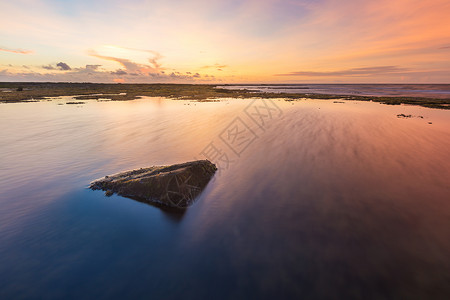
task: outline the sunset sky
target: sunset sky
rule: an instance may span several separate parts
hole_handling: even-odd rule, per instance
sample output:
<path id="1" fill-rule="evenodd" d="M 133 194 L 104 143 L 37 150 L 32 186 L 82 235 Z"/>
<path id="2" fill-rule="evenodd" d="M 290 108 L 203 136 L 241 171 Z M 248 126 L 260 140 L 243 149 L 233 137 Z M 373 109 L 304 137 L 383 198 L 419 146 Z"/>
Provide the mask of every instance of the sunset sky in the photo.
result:
<path id="1" fill-rule="evenodd" d="M 0 2 L 0 81 L 142 82 L 235 83 L 450 83 L 450 0 L 245 0 L 130 0 L 126 1 L 108 0 L 15 0 Z"/>

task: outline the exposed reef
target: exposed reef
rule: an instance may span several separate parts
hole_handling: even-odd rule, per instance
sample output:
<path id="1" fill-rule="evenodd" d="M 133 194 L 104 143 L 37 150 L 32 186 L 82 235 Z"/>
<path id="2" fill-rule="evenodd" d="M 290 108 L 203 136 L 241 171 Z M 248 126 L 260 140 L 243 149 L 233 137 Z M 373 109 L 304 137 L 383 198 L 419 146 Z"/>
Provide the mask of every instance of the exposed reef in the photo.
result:
<path id="1" fill-rule="evenodd" d="M 303 99 L 344 100 L 372 101 L 392 105 L 406 104 L 413 105 L 418 105 L 431 108 L 450 109 L 450 99 L 439 99 L 419 97 L 387 96 L 366 96 L 323 94 L 308 93 L 308 89 L 304 88 L 305 93 L 275 93 L 265 92 L 249 89 L 232 89 L 222 88 L 227 85 L 187 84 L 110 84 L 88 83 L 34 83 L 30 82 L 26 83 L 0 82 L 0 103 L 31 102 L 48 99 L 50 97 L 70 96 L 79 101 L 90 100 L 104 101 L 107 100 L 124 101 L 137 99 L 141 97 L 163 97 L 172 99 L 206 101 L 222 98 L 251 98 L 282 99 L 289 101 L 295 101 Z"/>
<path id="2" fill-rule="evenodd" d="M 215 173 L 217 169 L 215 165 L 207 160 L 199 160 L 191 162 L 167 166 L 156 166 L 118 173 L 113 175 L 106 176 L 91 182 L 90 189 L 105 191 L 105 195 L 110 196 L 116 194 L 150 204 L 157 204 L 179 209 L 184 209 L 191 205 L 197 196 L 201 193 Z"/>

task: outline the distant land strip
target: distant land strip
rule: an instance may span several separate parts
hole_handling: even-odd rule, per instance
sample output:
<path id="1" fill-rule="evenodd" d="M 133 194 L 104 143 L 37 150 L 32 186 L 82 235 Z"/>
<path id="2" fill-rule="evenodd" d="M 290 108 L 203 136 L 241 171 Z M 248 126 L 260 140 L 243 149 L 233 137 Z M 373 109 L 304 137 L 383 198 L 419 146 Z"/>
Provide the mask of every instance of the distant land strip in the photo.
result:
<path id="1" fill-rule="evenodd" d="M 106 99 L 117 101 L 135 100 L 141 97 L 163 97 L 172 99 L 206 101 L 209 101 L 221 98 L 259 98 L 282 99 L 289 101 L 293 101 L 303 99 L 334 99 L 368 101 L 372 101 L 392 105 L 408 104 L 441 109 L 450 109 L 450 99 L 440 99 L 417 97 L 389 96 L 366 96 L 344 95 L 300 93 L 279 93 L 261 92 L 247 89 L 235 90 L 220 88 L 221 85 L 195 84 L 113 84 L 91 83 L 55 83 L 13 82 L 0 82 L 0 103 L 6 103 L 29 102 L 45 100 L 52 97 L 70 96 L 77 100 L 97 100 Z"/>

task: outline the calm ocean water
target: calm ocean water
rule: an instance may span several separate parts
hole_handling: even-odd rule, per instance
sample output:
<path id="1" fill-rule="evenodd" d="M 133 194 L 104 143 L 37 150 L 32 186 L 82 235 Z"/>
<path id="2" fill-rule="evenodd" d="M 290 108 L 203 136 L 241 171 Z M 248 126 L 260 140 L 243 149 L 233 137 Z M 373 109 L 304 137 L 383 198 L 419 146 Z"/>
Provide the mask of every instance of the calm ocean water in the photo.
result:
<path id="1" fill-rule="evenodd" d="M 342 95 L 369 96 L 390 96 L 419 97 L 443 99 L 450 99 L 450 84 L 288 84 L 278 85 L 275 84 L 271 85 L 234 85 L 224 86 L 225 88 L 234 89 L 247 89 L 266 92 L 279 93 L 281 92 L 286 93 L 323 94 Z"/>
<path id="2" fill-rule="evenodd" d="M 219 102 L 196 102 L 149 98 L 134 101 L 116 102 L 89 101 L 82 105 L 64 105 L 69 98 L 47 102 L 0 104 L 0 299 L 380 299 L 448 299 L 450 295 L 450 111 L 408 106 L 388 106 L 377 103 L 345 101 L 341 103 L 317 100 L 290 102 L 279 100 L 273 102 L 225 99 Z M 108 197 L 86 188 L 91 180 L 111 173 L 148 166 L 170 164 L 205 158 L 202 152 L 212 155 L 211 144 L 221 151 L 221 168 L 194 205 L 181 216 L 167 213 L 155 207 L 117 196 Z M 246 138 L 238 146 L 227 138 L 230 132 L 243 124 L 248 129 Z M 397 118 L 398 114 L 412 114 L 412 118 Z M 261 113 L 255 116 L 255 104 Z"/>

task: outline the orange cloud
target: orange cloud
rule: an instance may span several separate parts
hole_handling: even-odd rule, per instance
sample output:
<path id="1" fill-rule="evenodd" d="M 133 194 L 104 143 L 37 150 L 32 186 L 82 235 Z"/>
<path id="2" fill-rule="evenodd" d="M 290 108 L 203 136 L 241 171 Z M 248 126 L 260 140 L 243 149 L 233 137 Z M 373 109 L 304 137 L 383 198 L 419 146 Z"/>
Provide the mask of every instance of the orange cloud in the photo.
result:
<path id="1" fill-rule="evenodd" d="M 148 53 L 153 55 L 153 57 L 149 58 L 148 59 L 148 60 L 152 66 L 156 69 L 160 69 L 161 68 L 161 64 L 158 61 L 164 57 L 158 52 L 153 50 L 143 49 L 134 48 L 128 47 L 116 46 L 112 45 L 108 45 L 107 47 L 119 49 L 135 51 L 140 52 Z"/>
<path id="2" fill-rule="evenodd" d="M 3 47 L 0 47 L 0 51 L 8 52 L 12 53 L 23 54 L 30 54 L 34 53 L 33 51 L 29 50 L 15 49 L 11 49 Z"/>
<path id="3" fill-rule="evenodd" d="M 221 69 L 228 67 L 227 65 L 221 64 L 217 64 L 217 63 L 213 65 L 206 65 L 201 67 L 201 69 L 207 69 L 214 68 L 218 70 Z"/>
<path id="4" fill-rule="evenodd" d="M 88 54 L 91 56 L 106 60 L 118 62 L 123 67 L 127 70 L 125 71 L 133 72 L 156 73 L 162 70 L 161 65 L 156 61 L 163 56 L 159 55 L 149 59 L 151 65 L 138 64 L 128 59 L 110 56 L 105 56 L 99 54 L 93 50 L 88 50 Z"/>

